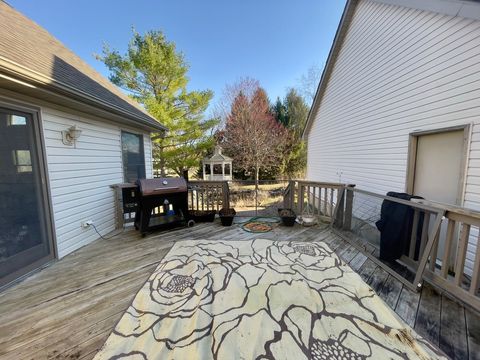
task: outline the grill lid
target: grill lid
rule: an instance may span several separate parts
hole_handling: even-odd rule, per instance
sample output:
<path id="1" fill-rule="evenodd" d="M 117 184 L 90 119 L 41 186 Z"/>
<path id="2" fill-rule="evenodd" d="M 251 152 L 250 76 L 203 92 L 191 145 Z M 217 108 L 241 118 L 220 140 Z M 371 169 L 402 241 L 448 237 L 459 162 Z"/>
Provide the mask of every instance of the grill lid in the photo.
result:
<path id="1" fill-rule="evenodd" d="M 140 194 L 143 196 L 149 196 L 167 194 L 182 192 L 187 192 L 187 184 L 184 178 L 166 178 L 144 179 L 140 179 L 136 181 L 139 186 Z"/>

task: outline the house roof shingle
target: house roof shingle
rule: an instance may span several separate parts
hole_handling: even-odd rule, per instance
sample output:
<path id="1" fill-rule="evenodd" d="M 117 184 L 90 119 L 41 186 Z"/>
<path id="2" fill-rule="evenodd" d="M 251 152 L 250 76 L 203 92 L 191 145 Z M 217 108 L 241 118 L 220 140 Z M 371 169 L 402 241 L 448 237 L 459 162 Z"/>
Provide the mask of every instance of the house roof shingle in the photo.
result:
<path id="1" fill-rule="evenodd" d="M 58 86 L 68 93 L 74 94 L 119 114 L 144 126 L 157 130 L 165 130 L 165 127 L 149 114 L 138 104 L 123 93 L 112 83 L 101 75 L 59 41 L 46 30 L 14 9 L 4 1 L 0 0 L 0 70 L 14 70 L 19 74 L 37 78 L 53 87 Z"/>

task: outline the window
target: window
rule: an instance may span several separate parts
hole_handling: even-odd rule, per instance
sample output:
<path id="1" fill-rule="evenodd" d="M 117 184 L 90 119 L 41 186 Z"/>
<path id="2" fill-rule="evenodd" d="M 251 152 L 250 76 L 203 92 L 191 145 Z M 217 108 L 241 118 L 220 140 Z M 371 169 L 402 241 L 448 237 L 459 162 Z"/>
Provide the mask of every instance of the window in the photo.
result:
<path id="1" fill-rule="evenodd" d="M 222 165 L 220 164 L 214 164 L 213 167 L 213 174 L 216 175 L 222 175 Z"/>
<path id="2" fill-rule="evenodd" d="M 143 136 L 141 135 L 131 133 L 122 131 L 121 135 L 124 178 L 126 182 L 135 182 L 137 179 L 146 178 L 145 161 L 143 141 Z"/>
<path id="3" fill-rule="evenodd" d="M 210 164 L 205 164 L 205 175 L 210 175 L 211 173 L 211 169 Z"/>
<path id="4" fill-rule="evenodd" d="M 14 150 L 13 153 L 13 161 L 17 168 L 17 172 L 19 173 L 23 173 L 32 172 L 32 165 L 30 151 L 28 150 Z"/>
<path id="5" fill-rule="evenodd" d="M 230 174 L 231 176 L 231 171 L 230 164 L 225 164 L 224 171 L 225 171 L 225 175 L 229 176 Z"/>

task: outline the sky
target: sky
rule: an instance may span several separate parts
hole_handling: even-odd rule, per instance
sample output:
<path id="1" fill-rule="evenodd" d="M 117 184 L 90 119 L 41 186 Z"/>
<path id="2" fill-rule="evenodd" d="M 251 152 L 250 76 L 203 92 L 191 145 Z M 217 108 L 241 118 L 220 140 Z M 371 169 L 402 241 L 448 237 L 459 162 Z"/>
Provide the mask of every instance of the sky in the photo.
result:
<path id="1" fill-rule="evenodd" d="M 126 49 L 132 34 L 132 27 L 141 33 L 151 30 L 163 30 L 168 40 L 176 43 L 177 49 L 183 52 L 190 67 L 188 89 L 193 90 L 212 89 L 215 95 L 212 105 L 221 96 L 226 86 L 243 77 L 256 78 L 267 92 L 272 101 L 279 97 L 283 98 L 288 88 L 298 86 L 300 77 L 313 65 L 323 70 L 346 0 L 139 0 L 80 0 L 76 1 L 54 0 L 6 0 L 9 4 L 42 26 L 103 75 L 108 76 L 108 69 L 99 61 L 94 58 L 94 53 L 101 53 L 104 42 L 123 53 Z"/>

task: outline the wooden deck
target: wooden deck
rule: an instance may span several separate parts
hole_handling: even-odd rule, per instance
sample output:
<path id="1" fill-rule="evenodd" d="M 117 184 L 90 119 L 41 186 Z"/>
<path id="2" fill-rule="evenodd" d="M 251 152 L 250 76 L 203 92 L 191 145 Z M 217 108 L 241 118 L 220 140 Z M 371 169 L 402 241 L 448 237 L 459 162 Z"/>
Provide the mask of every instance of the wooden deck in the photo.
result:
<path id="1" fill-rule="evenodd" d="M 297 225 L 293 228 L 277 227 L 271 233 L 253 234 L 245 232 L 237 225 L 227 229 L 216 222 L 212 224 L 199 224 L 192 228 L 185 228 L 156 233 L 142 239 L 137 232 L 129 230 L 108 240 L 99 240 L 79 250 L 0 293 L 0 359 L 91 359 L 102 345 L 117 322 L 149 275 L 169 250 L 175 241 L 187 239 L 233 239 L 264 238 L 276 240 L 323 241 L 329 244 L 384 300 L 405 322 L 451 357 L 457 359 L 480 359 L 480 316 L 436 291 L 431 286 L 425 286 L 421 293 L 415 293 L 409 290 L 353 247 L 325 227 L 304 228 Z"/>

